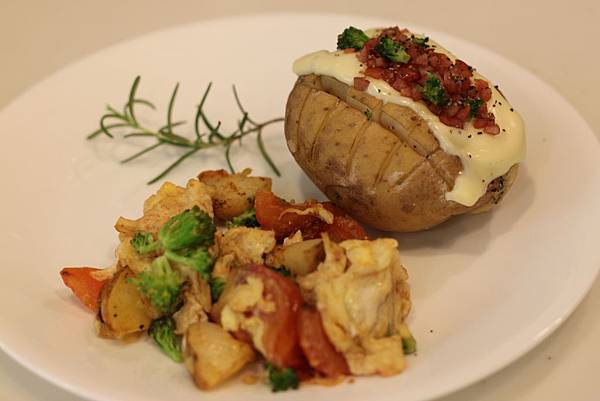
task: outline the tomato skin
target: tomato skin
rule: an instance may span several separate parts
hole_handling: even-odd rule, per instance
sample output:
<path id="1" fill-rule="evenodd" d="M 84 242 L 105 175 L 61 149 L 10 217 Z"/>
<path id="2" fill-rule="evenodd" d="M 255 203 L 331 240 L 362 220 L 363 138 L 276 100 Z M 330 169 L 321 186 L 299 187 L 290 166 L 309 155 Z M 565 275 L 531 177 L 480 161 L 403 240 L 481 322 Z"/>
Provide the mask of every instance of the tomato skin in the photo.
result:
<path id="1" fill-rule="evenodd" d="M 263 346 L 265 353 L 264 357 L 271 363 L 280 368 L 290 367 L 299 368 L 305 366 L 306 362 L 299 344 L 297 321 L 299 312 L 303 301 L 298 285 L 290 278 L 282 275 L 262 265 L 253 264 L 246 268 L 246 274 L 257 277 L 264 283 L 263 298 L 275 304 L 275 310 L 271 312 L 257 311 L 259 317 L 264 323 L 264 333 L 262 339 Z"/>
<path id="2" fill-rule="evenodd" d="M 255 203 L 256 217 L 262 228 L 275 231 L 276 239 L 281 240 L 293 234 L 300 229 L 304 239 L 319 238 L 322 232 L 328 232 L 332 240 L 339 242 L 348 239 L 367 239 L 367 235 L 359 224 L 331 202 L 322 203 L 325 208 L 334 214 L 333 224 L 327 224 L 318 217 L 310 215 L 301 215 L 290 212 L 286 213 L 285 210 L 291 208 L 303 210 L 314 206 L 318 202 L 307 202 L 300 204 L 291 204 L 275 196 L 271 191 L 259 190 L 255 196 Z"/>
<path id="3" fill-rule="evenodd" d="M 92 272 L 98 271 L 102 269 L 87 267 L 65 267 L 60 272 L 61 278 L 66 286 L 71 289 L 74 294 L 85 307 L 94 312 L 97 312 L 99 307 L 98 302 L 101 291 L 108 279 L 102 280 L 98 280 L 91 275 Z"/>
<path id="4" fill-rule="evenodd" d="M 337 377 L 351 374 L 346 361 L 343 355 L 335 349 L 327 336 L 323 327 L 320 312 L 313 307 L 303 307 L 299 313 L 298 324 L 299 339 L 302 350 L 307 359 L 310 366 L 315 370 L 328 377 Z"/>
<path id="5" fill-rule="evenodd" d="M 345 240 L 354 239 L 365 240 L 369 238 L 361 225 L 355 220 L 349 216 L 333 203 L 329 202 L 325 202 L 323 206 L 334 214 L 334 219 L 332 224 L 327 226 L 324 231 L 328 233 L 331 240 L 335 242 L 341 242 Z"/>

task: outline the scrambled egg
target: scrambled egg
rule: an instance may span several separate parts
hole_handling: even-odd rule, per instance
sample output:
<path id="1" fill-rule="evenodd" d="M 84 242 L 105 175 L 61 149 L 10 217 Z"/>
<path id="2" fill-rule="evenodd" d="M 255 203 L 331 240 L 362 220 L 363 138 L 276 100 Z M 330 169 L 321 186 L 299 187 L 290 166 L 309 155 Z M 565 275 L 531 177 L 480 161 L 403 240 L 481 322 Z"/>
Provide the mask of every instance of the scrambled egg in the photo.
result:
<path id="1" fill-rule="evenodd" d="M 198 206 L 202 210 L 206 212 L 212 218 L 214 216 L 210 191 L 207 186 L 196 179 L 190 179 L 185 188 L 181 187 L 169 182 L 164 183 L 156 194 L 149 197 L 144 203 L 143 216 L 136 220 L 132 220 L 120 217 L 114 226 L 119 233 L 131 236 L 138 232 L 149 232 L 155 235 L 165 223 L 172 217 L 194 206 Z"/>
<path id="2" fill-rule="evenodd" d="M 241 227 L 234 227 L 216 236 L 220 255 L 224 256 L 230 254 L 234 255 L 235 261 L 238 265 L 253 263 L 263 263 L 263 255 L 270 252 L 275 248 L 276 242 L 275 236 L 273 231 L 268 231 L 255 228 Z"/>
<path id="3" fill-rule="evenodd" d="M 323 236 L 326 258 L 316 271 L 298 280 L 307 300 L 314 302 L 321 313 L 324 328 L 331 342 L 345 357 L 352 373 L 358 375 L 370 375 L 374 374 L 391 375 L 401 372 L 405 366 L 402 340 L 399 331 L 405 317 L 410 309 L 407 275 L 400 262 L 396 241 L 392 239 L 379 239 L 372 241 L 348 240 L 338 244 L 331 242 L 328 237 Z"/>
<path id="4" fill-rule="evenodd" d="M 208 321 L 208 317 L 205 311 L 205 308 L 190 291 L 186 291 L 183 296 L 184 300 L 184 305 L 172 315 L 176 325 L 176 334 L 185 334 L 189 326 L 197 322 L 204 322 Z"/>
<path id="5" fill-rule="evenodd" d="M 252 338 L 255 348 L 264 354 L 265 352 L 262 339 L 264 332 L 264 322 L 254 313 L 248 313 L 257 310 L 267 313 L 271 312 L 275 310 L 275 305 L 272 301 L 268 301 L 263 298 L 264 285 L 261 279 L 256 277 L 248 276 L 245 283 L 234 287 L 228 295 L 228 300 L 221 312 L 221 325 L 225 330 L 233 332 L 243 330 L 249 333 Z"/>
<path id="6" fill-rule="evenodd" d="M 116 251 L 116 255 L 121 265 L 129 267 L 137 275 L 151 265 L 152 257 L 141 256 L 129 242 L 137 232 L 149 232 L 155 235 L 164 224 L 172 217 L 196 205 L 212 217 L 213 216 L 212 201 L 209 193 L 209 189 L 206 185 L 195 179 L 190 179 L 185 188 L 169 182 L 164 183 L 157 192 L 149 197 L 144 203 L 143 216 L 136 220 L 132 220 L 120 217 L 114 226 L 119 233 L 120 244 Z"/>

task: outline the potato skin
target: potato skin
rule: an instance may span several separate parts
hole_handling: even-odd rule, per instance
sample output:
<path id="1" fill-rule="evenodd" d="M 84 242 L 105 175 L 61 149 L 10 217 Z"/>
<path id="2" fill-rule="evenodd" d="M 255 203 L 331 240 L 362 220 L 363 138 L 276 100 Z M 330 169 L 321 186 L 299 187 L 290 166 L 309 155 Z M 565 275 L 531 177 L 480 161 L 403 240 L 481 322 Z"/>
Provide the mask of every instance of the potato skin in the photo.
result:
<path id="1" fill-rule="evenodd" d="M 380 230 L 406 232 L 425 230 L 443 222 L 455 215 L 487 211 L 497 204 L 513 183 L 519 166 L 515 165 L 504 175 L 491 182 L 486 193 L 470 208 L 445 199 L 445 194 L 453 188 L 455 180 L 462 168 L 461 160 L 444 152 L 424 121 L 409 108 L 390 103 L 384 105 L 382 101 L 329 77 L 311 74 L 299 77 L 288 99 L 286 108 L 285 133 L 288 147 L 301 168 L 328 198 L 358 220 Z"/>

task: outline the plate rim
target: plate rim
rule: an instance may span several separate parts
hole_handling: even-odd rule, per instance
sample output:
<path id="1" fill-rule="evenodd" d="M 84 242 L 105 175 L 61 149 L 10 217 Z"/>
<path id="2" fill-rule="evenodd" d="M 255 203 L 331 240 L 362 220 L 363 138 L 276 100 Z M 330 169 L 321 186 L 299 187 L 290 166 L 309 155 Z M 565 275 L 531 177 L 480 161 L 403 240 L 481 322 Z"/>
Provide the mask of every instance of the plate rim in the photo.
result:
<path id="1" fill-rule="evenodd" d="M 286 12 L 255 12 L 243 14 L 223 15 L 197 21 L 191 21 L 134 35 L 84 54 L 80 57 L 60 66 L 24 88 L 0 109 L 0 116 L 40 86 L 68 70 L 86 62 L 91 58 L 117 47 L 129 45 L 134 42 L 143 40 L 148 37 L 157 36 L 173 31 L 182 30 L 201 25 L 220 23 L 226 21 L 245 20 L 258 17 L 290 17 L 349 18 L 369 19 L 381 21 L 392 21 L 386 17 L 330 12 L 319 13 L 312 11 L 304 10 L 296 13 Z M 521 359 L 553 334 L 573 313 L 588 294 L 600 274 L 600 264 L 587 270 L 588 279 L 584 281 L 579 277 L 578 281 L 579 285 L 572 288 L 581 288 L 576 297 L 572 297 L 570 301 L 563 301 L 560 314 L 537 335 L 514 352 L 506 354 L 504 358 L 493 363 L 489 362 L 476 374 L 456 385 L 448 385 L 436 391 L 430 391 L 421 401 L 427 401 L 450 395 L 474 384 L 502 370 Z M 528 75 L 525 80 L 533 79 L 554 95 L 566 108 L 563 114 L 569 114 L 580 123 L 582 128 L 598 142 L 598 138 L 588 122 L 574 106 L 551 84 L 526 67 L 514 62 L 511 58 L 461 36 L 449 33 L 444 30 L 430 29 L 425 26 L 408 21 L 398 20 L 392 24 L 403 24 L 436 35 L 440 34 L 445 37 L 472 46 L 478 51 L 490 53 L 514 69 L 524 71 Z M 108 399 L 89 391 L 84 387 L 60 378 L 51 371 L 37 368 L 35 364 L 8 347 L 0 336 L 0 350 L 31 373 L 52 385 L 84 399 L 104 401 Z"/>

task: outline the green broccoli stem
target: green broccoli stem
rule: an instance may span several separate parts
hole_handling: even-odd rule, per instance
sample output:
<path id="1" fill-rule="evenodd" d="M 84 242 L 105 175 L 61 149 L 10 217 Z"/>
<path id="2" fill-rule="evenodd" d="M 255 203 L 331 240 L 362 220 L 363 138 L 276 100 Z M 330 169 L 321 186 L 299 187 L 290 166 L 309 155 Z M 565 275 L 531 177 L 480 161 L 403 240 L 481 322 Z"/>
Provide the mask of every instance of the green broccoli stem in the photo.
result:
<path id="1" fill-rule="evenodd" d="M 149 335 L 164 353 L 172 360 L 179 363 L 183 362 L 183 357 L 181 347 L 181 336 L 176 335 L 175 332 L 176 325 L 172 317 L 166 316 L 152 322 L 148 331 Z"/>

